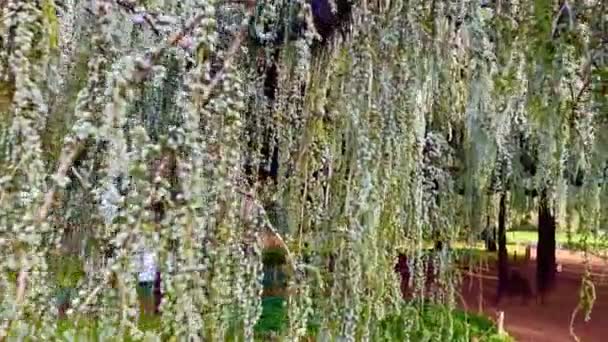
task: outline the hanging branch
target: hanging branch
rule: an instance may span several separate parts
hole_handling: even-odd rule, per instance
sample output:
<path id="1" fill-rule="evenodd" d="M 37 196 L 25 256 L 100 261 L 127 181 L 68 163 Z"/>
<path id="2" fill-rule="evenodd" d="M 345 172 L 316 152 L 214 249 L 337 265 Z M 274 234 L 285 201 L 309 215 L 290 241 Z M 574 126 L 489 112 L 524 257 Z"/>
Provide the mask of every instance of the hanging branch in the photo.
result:
<path id="1" fill-rule="evenodd" d="M 64 183 L 68 171 L 77 157 L 84 148 L 86 138 L 78 138 L 71 143 L 66 143 L 62 150 L 57 169 L 52 178 L 54 183 L 46 193 L 42 204 L 37 212 L 36 221 L 37 225 L 41 224 L 48 216 L 54 202 L 57 192 L 57 185 Z M 132 81 L 142 81 L 149 73 L 152 69 L 154 62 L 158 60 L 165 50 L 178 44 L 182 38 L 191 33 L 200 23 L 205 16 L 204 14 L 198 14 L 181 30 L 171 35 L 163 46 L 154 51 L 148 55 L 144 64 L 140 63 L 136 71 L 132 76 Z M 19 304 L 25 297 L 27 277 L 27 270 L 23 266 L 18 275 L 18 290 L 16 295 L 16 299 Z M 242 39 L 240 34 L 233 44 L 224 66 L 228 65 L 232 57 L 238 46 L 234 46 L 241 43 Z M 211 92 L 212 88 L 216 86 L 220 81 L 212 81 L 209 87 L 207 93 Z"/>
<path id="2" fill-rule="evenodd" d="M 60 158 L 59 165 L 53 179 L 56 183 L 45 195 L 43 203 L 38 212 L 37 219 L 37 223 L 40 223 L 46 219 L 53 204 L 57 189 L 57 184 L 61 180 L 65 179 L 67 172 L 71 167 L 79 153 L 84 147 L 85 139 L 79 139 L 71 145 L 65 145 Z M 176 45 L 196 28 L 206 15 L 202 13 L 197 15 L 181 30 L 171 35 L 163 46 L 148 54 L 144 64 L 139 64 L 136 72 L 132 75 L 133 81 L 142 81 L 149 73 L 152 69 L 154 62 L 158 60 L 165 50 Z M 212 92 L 219 84 L 225 71 L 231 64 L 247 33 L 247 24 L 244 23 L 227 52 L 227 54 L 221 69 L 215 75 L 209 84 L 203 91 L 203 103 L 208 100 Z M 17 297 L 19 302 L 25 295 L 25 285 L 27 278 L 27 272 L 24 267 L 19 274 L 19 283 Z M 268 222 L 264 227 L 279 240 L 287 253 L 289 260 L 293 260 L 287 246 L 282 238 Z M 248 1 L 247 19 L 252 15 L 254 6 L 250 6 L 254 2 Z M 123 1 L 117 0 L 117 4 L 128 7 L 128 4 Z M 92 298 L 100 289 L 96 288 L 88 298 Z M 292 264 L 293 269 L 296 269 L 295 264 Z"/>
<path id="3" fill-rule="evenodd" d="M 138 65 L 137 73 L 134 73 L 133 78 L 134 81 L 141 81 L 149 74 L 155 61 L 159 58 L 165 50 L 178 44 L 180 40 L 191 32 L 204 18 L 204 14 L 200 14 L 193 18 L 191 22 L 180 31 L 170 36 L 164 46 L 149 54 L 147 59 L 144 64 Z M 83 149 L 86 139 L 81 138 L 76 140 L 73 144 L 66 144 L 63 149 L 59 162 L 57 170 L 52 178 L 56 183 L 65 178 L 68 171 L 81 150 Z M 39 224 L 46 219 L 53 203 L 57 189 L 55 184 L 45 195 L 43 203 L 38 212 L 37 219 Z"/>

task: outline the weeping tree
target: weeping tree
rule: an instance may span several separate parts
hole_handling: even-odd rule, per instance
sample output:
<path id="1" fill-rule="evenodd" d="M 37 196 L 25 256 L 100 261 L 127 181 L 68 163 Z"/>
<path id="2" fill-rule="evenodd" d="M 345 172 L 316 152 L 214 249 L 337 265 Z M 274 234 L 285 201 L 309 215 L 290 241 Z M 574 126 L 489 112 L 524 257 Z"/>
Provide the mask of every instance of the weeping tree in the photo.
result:
<path id="1" fill-rule="evenodd" d="M 529 212 L 535 205 L 539 214 L 539 230 L 537 282 L 538 291 L 542 295 L 552 287 L 555 280 L 555 233 L 560 221 L 564 227 L 576 210 L 567 210 L 568 203 L 581 198 L 570 194 L 588 183 L 583 176 L 587 172 L 594 174 L 588 186 L 596 191 L 602 192 L 602 177 L 595 171 L 604 167 L 605 157 L 596 158 L 604 143 L 596 140 L 593 127 L 603 127 L 602 121 L 596 110 L 605 106 L 605 100 L 598 101 L 598 95 L 603 94 L 605 81 L 600 75 L 605 67 L 603 57 L 605 48 L 597 38 L 605 36 L 605 28 L 599 29 L 598 22 L 603 21 L 589 16 L 598 4 L 590 4 L 545 1 L 537 3 L 524 10 L 517 4 L 497 4 L 493 18 L 496 30 L 489 31 L 493 55 L 490 63 L 494 80 L 484 91 L 493 95 L 494 101 L 488 101 L 500 116 L 493 116 L 487 124 L 495 127 L 493 138 L 488 143 L 482 127 L 475 139 L 490 152 L 496 150 L 497 159 L 487 158 L 490 163 L 495 160 L 499 167 L 487 167 L 498 179 L 492 179 L 488 198 L 490 211 L 487 217 L 496 217 L 493 193 L 499 192 L 498 226 L 504 228 L 510 210 L 502 207 L 507 202 L 515 212 Z M 477 202 L 484 197 L 478 184 L 465 184 L 465 197 Z M 476 182 L 487 178 L 473 176 L 479 161 L 465 158 L 465 173 Z M 499 232 L 499 255 L 506 259 L 506 238 Z M 522 31 L 530 32 L 534 44 L 523 46 Z M 504 275 L 501 279 L 507 279 L 506 261 L 501 262 L 499 257 L 499 269 Z M 588 223 L 582 230 L 587 232 L 596 231 L 600 226 Z M 479 220 L 472 215 L 471 227 L 479 226 Z M 511 201 L 505 201 L 506 191 L 511 192 Z"/>
<path id="2" fill-rule="evenodd" d="M 567 214 L 565 209 L 571 189 L 582 186 L 586 181 L 581 178 L 583 172 L 596 169 L 606 162 L 603 158 L 595 159 L 593 149 L 602 148 L 595 143 L 594 126 L 601 124 L 594 110 L 602 106 L 602 101 L 597 102 L 598 85 L 604 82 L 599 78 L 594 78 L 598 83 L 592 86 L 594 76 L 605 67 L 599 57 L 603 52 L 598 36 L 605 36 L 604 29 L 597 31 L 597 19 L 592 19 L 591 11 L 597 8 L 582 4 L 571 4 L 566 1 L 557 7 L 550 3 L 539 4 L 538 10 L 551 9 L 555 13 L 552 18 L 541 21 L 532 26 L 534 32 L 551 37 L 535 47 L 529 51 L 537 56 L 529 69 L 530 107 L 532 128 L 537 142 L 535 167 L 538 171 L 535 176 L 534 187 L 538 196 L 538 231 L 537 284 L 538 291 L 542 295 L 554 285 L 555 277 L 555 233 L 557 225 L 566 220 Z M 592 231 L 600 228 L 595 224 L 586 224 L 583 231 Z M 590 179 L 592 188 L 598 189 L 597 176 Z M 575 11 L 580 14 L 589 21 L 575 20 Z"/>
<path id="3" fill-rule="evenodd" d="M 398 277 L 393 271 L 398 249 L 408 256 L 414 298 L 455 307 L 459 276 L 449 244 L 459 238 L 474 239 L 495 200 L 488 193 L 496 164 L 507 163 L 508 185 L 500 189 L 502 201 L 511 192 L 510 208 L 522 208 L 524 189 L 546 190 L 548 207 L 561 219 L 563 205 L 593 214 L 585 229 L 597 230 L 606 219 L 600 199 L 606 196 L 605 141 L 594 138 L 593 131 L 605 127 L 605 53 L 603 20 L 592 15 L 606 6 L 600 1 L 581 2 L 577 22 L 553 1 L 485 2 L 453 1 L 368 2 L 279 0 L 266 2 L 64 0 L 4 1 L 0 26 L 0 206 L 0 284 L 1 336 L 30 336 L 41 339 L 56 334 L 56 308 L 51 304 L 57 283 L 50 269 L 57 254 L 75 253 L 85 273 L 76 282 L 67 318 L 94 317 L 100 338 L 180 338 L 222 340 L 231 336 L 252 341 L 261 310 L 262 248 L 271 239 L 283 250 L 289 268 L 286 339 L 294 341 L 307 335 L 314 316 L 320 337 L 373 341 L 384 337 L 383 324 L 390 317 L 399 317 L 400 330 L 407 334 L 420 327 L 410 309 L 403 310 Z M 146 332 L 138 325 L 133 256 L 144 247 L 155 251 L 163 277 L 162 328 Z M 525 178 L 519 169 L 518 134 L 531 138 L 536 155 L 536 176 Z M 576 156 L 577 166 L 588 173 L 577 197 L 569 196 L 564 176 L 566 156 Z M 440 340 L 454 340 L 453 317 L 445 315 L 441 331 L 425 332 Z M 424 250 L 426 241 L 441 241 L 440 248 L 429 256 Z M 82 337 L 93 332 L 85 328 L 65 334 Z M 430 294 L 425 288 L 427 275 L 436 279 Z M 163 172 L 165 156 L 171 156 L 170 172 Z M 508 219 L 509 208 L 501 206 L 502 219 Z M 266 213 L 280 207 L 280 219 Z M 462 181 L 463 197 L 454 189 Z"/>

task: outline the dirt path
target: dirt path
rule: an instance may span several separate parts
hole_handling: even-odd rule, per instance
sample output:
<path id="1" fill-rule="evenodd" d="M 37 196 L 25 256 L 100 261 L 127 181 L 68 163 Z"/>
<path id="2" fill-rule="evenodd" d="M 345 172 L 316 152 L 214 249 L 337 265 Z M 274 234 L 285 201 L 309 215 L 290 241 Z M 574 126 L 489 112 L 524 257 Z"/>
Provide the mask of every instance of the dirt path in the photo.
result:
<path id="1" fill-rule="evenodd" d="M 581 276 L 584 270 L 582 265 L 583 259 L 580 254 L 560 250 L 557 254 L 557 261 L 562 264 L 562 272 L 557 274 L 556 288 L 542 305 L 531 299 L 527 305 L 521 303 L 520 298 L 505 298 L 497 308 L 493 302 L 496 289 L 496 273 L 492 268 L 481 277 L 482 283 L 478 277 L 465 276 L 461 293 L 465 302 L 466 310 L 478 312 L 481 303 L 482 311 L 491 318 L 495 318 L 499 310 L 504 311 L 505 319 L 505 329 L 520 342 L 564 342 L 575 341 L 570 334 L 570 321 L 572 313 L 577 305 Z M 594 258 L 590 260 L 596 287 L 597 299 L 592 312 L 590 322 L 584 322 L 582 312 L 578 315 L 574 325 L 574 331 L 582 342 L 595 342 L 608 341 L 608 265 L 598 258 Z M 533 260 L 525 264 L 512 266 L 521 270 L 527 277 L 533 286 L 535 277 L 535 264 Z M 479 298 L 479 293 L 483 293 L 483 298 Z"/>

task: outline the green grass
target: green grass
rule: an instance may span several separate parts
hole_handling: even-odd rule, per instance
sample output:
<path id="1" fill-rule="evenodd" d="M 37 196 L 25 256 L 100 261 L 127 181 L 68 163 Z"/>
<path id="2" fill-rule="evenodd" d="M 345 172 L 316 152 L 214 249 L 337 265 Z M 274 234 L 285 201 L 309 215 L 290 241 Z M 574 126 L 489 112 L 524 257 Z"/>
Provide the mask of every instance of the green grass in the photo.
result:
<path id="1" fill-rule="evenodd" d="M 482 247 L 476 247 L 468 248 L 460 248 L 454 249 L 455 257 L 458 261 L 466 265 L 473 264 L 477 264 L 482 261 L 486 261 L 488 263 L 495 263 L 497 259 L 497 254 L 493 252 L 489 252 Z"/>
<path id="2" fill-rule="evenodd" d="M 445 341 L 464 342 L 475 338 L 479 341 L 506 342 L 514 341 L 508 336 L 498 336 L 495 324 L 488 318 L 480 315 L 466 313 L 460 310 L 451 310 L 439 305 L 405 303 L 399 313 L 390 315 L 381 320 L 372 334 L 373 341 L 384 341 L 388 342 L 409 340 L 416 341 L 433 341 L 440 340 Z M 255 341 L 270 341 L 285 334 L 288 325 L 287 311 L 284 299 L 279 297 L 268 297 L 263 300 L 263 312 L 255 328 Z M 101 333 L 97 326 L 97 322 L 89 318 L 76 321 L 70 320 L 63 320 L 59 322 L 56 338 L 63 339 L 77 338 L 81 340 L 96 340 L 102 335 L 112 335 L 112 328 Z M 138 326 L 145 332 L 154 332 L 155 335 L 162 330 L 160 317 L 150 317 L 140 320 Z M 313 321 L 308 330 L 313 342 L 319 327 Z M 229 337 L 227 341 L 238 340 Z"/>
<path id="3" fill-rule="evenodd" d="M 419 305 L 408 303 L 403 306 L 401 313 L 390 315 L 380 321 L 373 338 L 374 341 L 384 341 L 388 342 L 409 340 L 417 341 L 441 340 L 459 342 L 469 341 L 473 336 L 480 341 L 504 342 L 513 341 L 509 336 L 498 336 L 495 324 L 487 317 L 475 314 L 470 314 L 460 310 L 450 310 L 442 306 L 434 305 Z M 262 340 L 268 340 L 273 336 L 281 336 L 288 323 L 287 314 L 283 299 L 279 297 L 269 297 L 264 300 L 262 316 L 256 326 L 256 337 Z M 313 338 L 318 331 L 318 326 L 310 325 L 308 330 Z"/>
<path id="4" fill-rule="evenodd" d="M 278 334 L 286 328 L 288 324 L 287 309 L 285 305 L 285 300 L 281 297 L 267 297 L 262 300 L 262 314 L 254 329 L 257 336 L 262 337 L 272 334 Z"/>
<path id="5" fill-rule="evenodd" d="M 278 335 L 286 329 L 288 325 L 287 309 L 285 305 L 285 300 L 280 297 L 267 297 L 262 300 L 262 314 L 254 328 L 256 340 L 265 341 L 269 339 L 274 335 Z M 57 328 L 56 337 L 60 338 L 72 335 L 76 335 L 80 336 L 86 340 L 95 340 L 95 337 L 100 335 L 97 322 L 92 317 L 76 319 L 63 319 L 58 321 Z M 153 315 L 151 316 L 141 316 L 137 323 L 138 328 L 144 332 L 152 332 L 158 335 L 162 330 L 162 322 L 160 316 Z M 239 329 L 238 323 L 231 327 L 233 333 Z M 228 340 L 233 340 L 230 336 Z"/>
<path id="6" fill-rule="evenodd" d="M 376 328 L 374 340 L 383 341 L 399 341 L 401 336 L 404 332 L 404 322 L 417 322 L 407 330 L 407 340 L 425 341 L 432 340 L 468 341 L 474 336 L 480 341 L 510 341 L 501 337 L 497 340 L 494 324 L 488 319 L 482 316 L 469 314 L 456 310 L 451 310 L 438 306 L 416 306 L 409 304 L 404 306 L 401 314 L 387 317 Z M 256 340 L 263 341 L 274 340 L 275 337 L 283 335 L 288 326 L 287 310 L 284 299 L 280 297 L 267 297 L 262 300 L 262 314 L 255 327 Z M 77 320 L 63 320 L 58 323 L 57 337 L 70 339 L 68 335 L 79 336 L 87 340 L 95 339 L 102 335 L 113 336 L 113 329 L 101 332 L 94 317 L 87 317 Z M 58 295 L 68 295 L 65 291 L 71 289 L 73 285 L 82 275 L 81 265 L 76 258 L 63 257 L 52 264 L 58 279 Z M 452 246 L 458 258 L 467 258 L 472 261 L 484 258 L 490 263 L 495 261 L 496 254 L 484 251 L 482 243 L 474 244 L 472 248 L 464 243 L 454 243 Z M 163 330 L 160 317 L 140 317 L 137 324 L 142 331 L 158 335 Z M 320 317 L 313 317 L 308 330 L 310 336 L 316 336 L 319 331 L 319 323 Z M 265 261 L 281 261 L 281 256 L 269 253 L 264 257 L 271 259 Z M 235 323 L 231 328 L 233 332 L 240 331 L 239 323 Z M 510 253 L 515 246 L 509 246 Z M 428 251 L 432 250 L 432 243 Z"/>
<path id="7" fill-rule="evenodd" d="M 581 242 L 583 235 L 578 233 L 571 233 L 571 239 L 569 240 L 567 232 L 559 231 L 561 232 L 556 232 L 556 242 L 563 248 L 574 250 L 579 250 L 584 249 Z M 507 234 L 507 244 L 522 244 L 537 243 L 538 235 L 537 231 L 509 231 Z M 608 249 L 608 238 L 604 237 L 602 238 L 589 238 L 587 242 L 589 246 L 594 249 Z"/>
<path id="8" fill-rule="evenodd" d="M 514 340 L 508 336 L 498 336 L 497 326 L 491 320 L 484 316 L 469 313 L 459 310 L 450 310 L 446 307 L 435 305 L 425 305 L 405 304 L 400 314 L 388 316 L 381 323 L 382 335 L 375 338 L 375 340 L 388 342 L 409 340 L 414 341 L 447 341 L 462 342 L 469 341 L 475 338 L 479 341 L 507 342 Z"/>

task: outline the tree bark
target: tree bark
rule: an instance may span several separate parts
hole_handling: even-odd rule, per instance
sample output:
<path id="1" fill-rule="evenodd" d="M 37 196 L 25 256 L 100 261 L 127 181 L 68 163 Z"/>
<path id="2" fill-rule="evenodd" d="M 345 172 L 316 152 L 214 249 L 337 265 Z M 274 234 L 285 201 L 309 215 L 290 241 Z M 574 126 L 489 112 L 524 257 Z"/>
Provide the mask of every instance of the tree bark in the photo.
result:
<path id="1" fill-rule="evenodd" d="M 485 246 L 487 251 L 490 252 L 496 252 L 497 250 L 496 239 L 496 230 L 494 226 L 490 224 L 490 218 L 488 214 L 487 219 L 486 226 L 484 236 Z"/>
<path id="2" fill-rule="evenodd" d="M 506 227 L 507 205 L 506 201 L 507 193 L 505 190 L 500 195 L 498 222 L 498 273 L 497 296 L 497 304 L 501 298 L 507 291 L 509 280 L 509 276 L 508 253 L 506 243 L 507 243 L 506 236 Z"/>
<path id="3" fill-rule="evenodd" d="M 542 302 L 545 293 L 553 287 L 555 279 L 555 267 L 556 259 L 555 255 L 556 247 L 556 221 L 550 207 L 547 191 L 542 190 L 539 203 L 538 226 L 537 261 L 537 290 Z"/>

